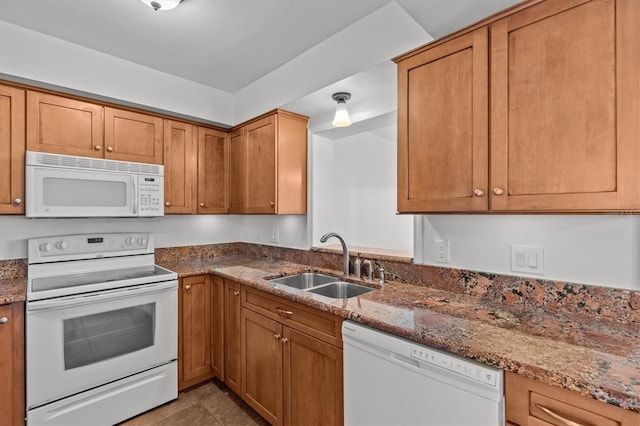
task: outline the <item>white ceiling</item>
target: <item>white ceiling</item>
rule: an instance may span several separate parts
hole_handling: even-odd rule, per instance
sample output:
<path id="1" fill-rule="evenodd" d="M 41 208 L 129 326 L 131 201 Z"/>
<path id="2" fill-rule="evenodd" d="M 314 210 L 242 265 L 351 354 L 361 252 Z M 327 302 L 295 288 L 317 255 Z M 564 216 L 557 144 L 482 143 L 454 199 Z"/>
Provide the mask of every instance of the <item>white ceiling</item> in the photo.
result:
<path id="1" fill-rule="evenodd" d="M 388 0 L 186 0 L 174 10 L 157 12 L 137 0 L 0 0 L 0 20 L 36 31 L 233 94 L 288 62 L 392 1 Z M 395 104 L 395 67 L 389 62 L 367 70 L 282 106 L 311 116 L 319 131 L 329 130 L 322 122 L 334 106 L 330 96 L 334 91 L 345 90 L 358 93 L 351 105 L 381 103 L 378 108 L 368 108 L 370 114 L 384 115 L 389 113 L 388 104 Z M 438 38 L 514 4 L 520 0 L 395 0 L 431 37 Z M 358 121 L 371 118 L 365 112 Z"/>

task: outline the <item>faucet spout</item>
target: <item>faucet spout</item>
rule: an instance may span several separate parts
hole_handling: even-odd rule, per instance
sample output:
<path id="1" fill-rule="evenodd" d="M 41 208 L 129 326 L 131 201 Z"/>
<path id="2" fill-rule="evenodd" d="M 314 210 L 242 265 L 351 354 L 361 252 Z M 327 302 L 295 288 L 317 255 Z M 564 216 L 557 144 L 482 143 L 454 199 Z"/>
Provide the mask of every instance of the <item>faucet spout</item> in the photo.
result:
<path id="1" fill-rule="evenodd" d="M 333 237 L 338 238 L 342 246 L 343 252 L 343 259 L 344 267 L 343 269 L 345 277 L 349 275 L 349 253 L 345 239 L 337 233 L 331 232 L 323 235 L 320 239 L 320 243 L 325 243 L 329 238 Z"/>

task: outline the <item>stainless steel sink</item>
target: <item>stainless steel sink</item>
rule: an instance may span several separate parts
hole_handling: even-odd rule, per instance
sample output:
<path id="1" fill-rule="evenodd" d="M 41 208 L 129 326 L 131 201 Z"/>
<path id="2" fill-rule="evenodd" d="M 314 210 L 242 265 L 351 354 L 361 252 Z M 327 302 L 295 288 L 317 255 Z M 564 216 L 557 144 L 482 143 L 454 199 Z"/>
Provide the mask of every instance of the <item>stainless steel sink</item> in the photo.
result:
<path id="1" fill-rule="evenodd" d="M 332 282 L 338 281 L 338 278 L 318 273 L 309 272 L 278 278 L 272 279 L 269 281 L 298 289 L 307 289 Z"/>
<path id="2" fill-rule="evenodd" d="M 308 292 L 317 294 L 332 298 L 340 299 L 344 299 L 353 297 L 367 293 L 375 289 L 352 283 L 340 281 L 337 281 L 309 289 Z"/>

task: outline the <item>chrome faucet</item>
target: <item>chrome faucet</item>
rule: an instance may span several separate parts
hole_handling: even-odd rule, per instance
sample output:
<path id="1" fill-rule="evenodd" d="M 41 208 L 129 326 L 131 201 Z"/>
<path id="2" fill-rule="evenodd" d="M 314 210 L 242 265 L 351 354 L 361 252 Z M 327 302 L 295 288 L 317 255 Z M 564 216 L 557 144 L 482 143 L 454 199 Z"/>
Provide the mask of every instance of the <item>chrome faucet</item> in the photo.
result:
<path id="1" fill-rule="evenodd" d="M 347 246 L 345 240 L 339 234 L 331 232 L 332 233 L 327 233 L 323 235 L 320 239 L 320 243 L 326 243 L 327 240 L 332 237 L 336 237 L 340 242 L 342 246 L 343 251 L 344 273 L 345 277 L 349 275 L 349 254 Z"/>

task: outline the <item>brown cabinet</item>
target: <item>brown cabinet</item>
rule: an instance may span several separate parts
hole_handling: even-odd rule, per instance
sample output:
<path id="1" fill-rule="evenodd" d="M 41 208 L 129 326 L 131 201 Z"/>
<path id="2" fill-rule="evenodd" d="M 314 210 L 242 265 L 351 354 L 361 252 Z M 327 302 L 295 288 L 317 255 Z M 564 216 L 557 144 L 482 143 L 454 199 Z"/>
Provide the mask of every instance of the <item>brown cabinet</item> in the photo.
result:
<path id="1" fill-rule="evenodd" d="M 198 186 L 197 191 L 198 213 L 205 213 L 209 214 L 229 212 L 229 135 L 225 132 L 203 127 L 198 127 L 198 157 L 197 176 Z"/>
<path id="2" fill-rule="evenodd" d="M 523 426 L 530 425 L 542 426 L 547 425 L 588 425 L 611 426 L 635 426 L 640 425 L 640 414 L 629 411 L 588 397 L 582 396 L 575 392 L 551 386 L 510 372 L 505 372 L 505 413 L 508 424 Z"/>
<path id="3" fill-rule="evenodd" d="M 169 120 L 164 120 L 164 186 L 165 214 L 187 214 L 195 212 L 195 207 L 197 188 L 196 184 L 197 172 L 197 149 L 193 125 L 187 123 Z"/>
<path id="4" fill-rule="evenodd" d="M 0 85 L 0 214 L 24 214 L 24 181 L 25 159 L 25 91 L 21 89 Z"/>
<path id="5" fill-rule="evenodd" d="M 564 2 L 536 1 L 470 29 L 398 58 L 399 105 L 398 172 L 398 208 L 400 212 L 477 211 L 601 212 L 612 210 L 640 210 L 640 193 L 636 189 L 640 176 L 640 146 L 637 142 L 640 137 L 640 87 L 636 84 L 634 72 L 640 65 L 640 37 L 637 32 L 640 21 L 640 3 L 634 0 L 569 0 Z M 487 32 L 490 28 L 491 38 L 487 44 Z"/>
<path id="6" fill-rule="evenodd" d="M 213 377 L 224 378 L 223 356 L 223 308 L 224 284 L 221 278 L 202 275 L 180 279 L 179 303 L 179 339 L 178 382 L 179 391 Z"/>
<path id="7" fill-rule="evenodd" d="M 330 314 L 243 286 L 241 293 L 243 306 L 241 320 L 242 387 L 241 397 L 273 425 L 315 424 L 343 424 L 343 392 L 342 377 L 343 371 L 340 329 L 342 320 Z"/>
<path id="8" fill-rule="evenodd" d="M 231 133 L 231 202 L 230 213 L 277 214 L 306 214 L 307 144 L 307 117 L 280 110 L 276 110 L 242 125 Z"/>
<path id="9" fill-rule="evenodd" d="M 229 280 L 225 280 L 224 285 L 224 352 L 224 380 L 227 386 L 237 394 L 241 394 L 241 311 L 240 284 L 234 281 Z"/>
<path id="10" fill-rule="evenodd" d="M 36 91 L 27 91 L 27 150 L 69 155 L 102 158 L 114 160 L 159 164 L 163 164 L 163 120 L 157 116 L 108 107 L 93 103 Z"/>
<path id="11" fill-rule="evenodd" d="M 0 352 L 0 425 L 24 425 L 25 410 L 24 363 L 24 303 L 14 303 L 0 306 Z"/>

